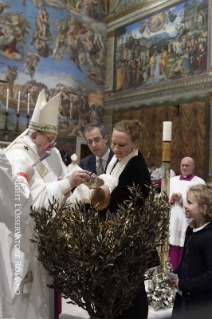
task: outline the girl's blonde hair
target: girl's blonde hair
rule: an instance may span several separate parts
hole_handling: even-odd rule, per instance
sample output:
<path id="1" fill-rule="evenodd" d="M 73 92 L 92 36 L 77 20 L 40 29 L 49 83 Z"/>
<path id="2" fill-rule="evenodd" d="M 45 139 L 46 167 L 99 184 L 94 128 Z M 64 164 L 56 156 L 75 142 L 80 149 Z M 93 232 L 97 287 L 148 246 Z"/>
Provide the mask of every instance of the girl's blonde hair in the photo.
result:
<path id="1" fill-rule="evenodd" d="M 137 140 L 139 141 L 139 143 L 141 142 L 143 125 L 137 120 L 123 120 L 119 122 L 118 122 L 114 127 L 115 130 L 129 134 L 133 143 L 134 142 Z"/>
<path id="2" fill-rule="evenodd" d="M 207 210 L 203 212 L 203 214 L 204 218 L 208 221 L 212 221 L 212 188 L 210 185 L 198 184 L 200 185 L 196 185 L 189 188 L 187 195 L 189 193 L 194 193 L 194 195 L 199 206 L 201 208 L 205 205 L 207 206 Z"/>

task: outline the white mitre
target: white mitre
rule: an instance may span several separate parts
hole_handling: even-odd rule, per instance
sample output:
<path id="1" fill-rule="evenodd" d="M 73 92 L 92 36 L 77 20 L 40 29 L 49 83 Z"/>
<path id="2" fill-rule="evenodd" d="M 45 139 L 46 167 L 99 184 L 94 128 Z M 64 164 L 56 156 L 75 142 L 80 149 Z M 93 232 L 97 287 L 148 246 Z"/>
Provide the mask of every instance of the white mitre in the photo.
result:
<path id="1" fill-rule="evenodd" d="M 73 161 L 77 161 L 77 155 L 75 153 L 71 155 L 71 160 Z"/>
<path id="2" fill-rule="evenodd" d="M 31 129 L 49 132 L 58 133 L 58 123 L 60 108 L 60 97 L 61 93 L 57 94 L 57 95 L 47 102 L 46 101 L 45 90 L 42 90 L 39 94 L 34 110 L 29 126 L 24 132 L 20 135 L 6 148 L 5 153 L 18 142 L 20 138 L 24 138 L 22 137 L 28 134 L 29 129 Z"/>
<path id="3" fill-rule="evenodd" d="M 60 97 L 61 93 L 58 94 L 50 100 L 48 102 L 46 101 L 45 90 L 42 90 L 39 95 L 35 107 L 29 126 L 29 129 L 31 129 L 49 132 L 56 133 L 57 135 L 58 131 L 58 123 L 60 107 Z"/>

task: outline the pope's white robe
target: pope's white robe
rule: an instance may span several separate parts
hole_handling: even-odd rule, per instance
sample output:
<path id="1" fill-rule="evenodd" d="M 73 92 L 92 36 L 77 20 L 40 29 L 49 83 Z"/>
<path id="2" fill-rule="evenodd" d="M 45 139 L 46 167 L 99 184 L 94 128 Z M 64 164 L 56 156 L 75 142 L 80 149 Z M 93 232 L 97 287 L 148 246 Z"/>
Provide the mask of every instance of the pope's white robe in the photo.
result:
<path id="1" fill-rule="evenodd" d="M 37 259 L 38 254 L 37 245 L 30 243 L 30 239 L 33 238 L 33 232 L 34 222 L 30 216 L 29 223 L 20 239 L 21 254 L 19 262 L 21 262 L 20 275 L 21 282 L 20 289 L 20 295 L 16 294 L 13 286 L 15 281 L 14 261 L 14 237 L 12 233 L 7 230 L 7 235 L 4 241 L 5 246 L 8 245 L 8 256 L 10 256 L 10 263 L 6 261 L 6 267 L 11 267 L 11 276 L 13 284 L 10 288 L 14 304 L 14 309 L 15 319 L 54 319 L 54 291 L 46 287 L 46 284 L 52 283 L 52 278 L 48 276 L 46 271 Z M 57 181 L 57 177 L 66 175 L 68 173 L 64 169 L 61 157 L 58 150 L 54 148 L 51 151 L 51 156 L 47 158 L 41 163 L 35 166 L 35 173 L 30 181 L 31 192 L 33 199 L 32 205 L 37 208 L 42 207 L 48 207 L 50 201 L 54 198 L 62 202 L 65 193 L 71 189 L 68 180 Z M 38 160 L 38 156 L 36 146 L 28 136 L 23 136 L 9 149 L 5 151 L 14 171 L 17 159 L 23 164 L 31 165 Z M 27 273 L 27 279 L 25 277 Z"/>
<path id="2" fill-rule="evenodd" d="M 185 210 L 184 206 L 186 203 L 186 196 L 187 192 L 191 186 L 197 185 L 200 184 L 205 184 L 204 180 L 196 176 L 195 175 L 191 181 L 184 180 L 180 180 L 180 176 L 175 176 L 170 179 L 170 200 L 171 198 L 173 193 L 180 193 L 182 194 L 182 198 L 180 201 L 176 201 L 175 203 L 171 205 L 170 218 L 169 233 L 170 237 L 169 238 L 169 242 L 171 245 L 183 247 L 184 245 L 185 235 L 187 227 L 190 221 L 190 220 L 185 217 Z"/>
<path id="3" fill-rule="evenodd" d="M 0 267 L 1 271 L 0 278 L 0 318 L 8 318 L 13 317 L 13 312 L 11 308 L 11 299 L 10 288 L 12 285 L 12 281 L 10 276 L 11 272 L 11 267 L 7 268 L 4 262 L 4 258 L 8 259 L 8 255 L 7 246 L 4 245 L 7 234 L 8 229 L 12 232 L 17 231 L 15 232 L 22 233 L 24 230 L 28 223 L 28 217 L 30 208 L 32 201 L 30 190 L 27 182 L 24 177 L 12 175 L 12 171 L 10 163 L 3 152 L 0 149 L 0 177 L 1 181 L 0 198 L 0 202 L 1 206 L 0 211 Z"/>

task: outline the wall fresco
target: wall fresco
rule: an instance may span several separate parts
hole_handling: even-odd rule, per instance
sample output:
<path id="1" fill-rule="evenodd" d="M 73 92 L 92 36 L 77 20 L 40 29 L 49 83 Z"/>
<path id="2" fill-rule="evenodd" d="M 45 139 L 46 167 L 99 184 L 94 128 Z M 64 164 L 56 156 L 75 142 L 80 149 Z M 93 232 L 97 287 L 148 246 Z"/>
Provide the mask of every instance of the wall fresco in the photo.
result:
<path id="1" fill-rule="evenodd" d="M 104 85 L 105 81 L 106 39 L 107 33 L 106 29 L 104 3 L 100 0 L 9 0 L 4 2 L 0 0 L 0 107 L 1 127 L 3 129 L 6 100 L 6 90 L 9 89 L 8 124 L 10 129 L 15 129 L 18 93 L 20 90 L 20 128 L 23 129 L 26 125 L 26 116 L 29 92 L 30 114 L 32 113 L 39 92 L 44 88 L 46 92 L 47 100 L 62 91 L 62 98 L 60 120 L 60 134 L 68 136 L 82 136 L 83 128 L 87 122 L 102 122 Z"/>
<path id="2" fill-rule="evenodd" d="M 114 91 L 125 91 L 131 88 L 135 89 L 137 88 L 151 86 L 160 83 L 169 83 L 175 80 L 203 74 L 207 72 L 208 24 L 208 0 L 190 0 L 153 14 L 130 25 L 121 27 L 116 30 L 115 59 Z"/>

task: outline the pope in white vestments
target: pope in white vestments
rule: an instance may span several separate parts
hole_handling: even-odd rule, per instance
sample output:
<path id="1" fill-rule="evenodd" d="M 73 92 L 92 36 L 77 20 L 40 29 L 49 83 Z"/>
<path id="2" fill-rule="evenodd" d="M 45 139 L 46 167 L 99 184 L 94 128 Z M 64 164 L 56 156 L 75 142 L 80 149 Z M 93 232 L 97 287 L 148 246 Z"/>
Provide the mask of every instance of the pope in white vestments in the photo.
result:
<path id="1" fill-rule="evenodd" d="M 86 180 L 90 179 L 89 172 L 83 170 L 77 171 L 67 178 L 62 180 L 57 180 L 58 177 L 67 175 L 59 151 L 54 148 L 57 135 L 59 107 L 60 103 L 60 93 L 47 102 L 46 101 L 44 89 L 39 95 L 28 129 L 17 138 L 6 150 L 6 154 L 14 170 L 15 167 L 15 159 L 19 159 L 22 164 L 27 163 L 31 165 L 37 161 L 47 151 L 51 151 L 51 155 L 35 166 L 35 173 L 30 182 L 31 192 L 33 199 L 32 206 L 37 208 L 49 206 L 49 200 L 53 202 L 53 197 L 61 203 L 66 193 Z M 34 222 L 30 216 L 29 224 L 20 239 L 20 294 L 16 295 L 14 291 L 10 291 L 13 299 L 14 313 L 15 319 L 54 319 L 54 313 L 53 290 L 49 289 L 46 284 L 52 284 L 52 278 L 50 278 L 40 262 L 37 258 L 38 252 L 36 244 L 29 242 L 33 237 L 33 232 Z M 6 241 L 9 240 L 9 251 L 14 245 L 14 239 L 13 234 L 8 231 Z M 11 255 L 11 264 L 14 268 L 14 259 Z"/>
<path id="2" fill-rule="evenodd" d="M 185 235 L 187 227 L 190 221 L 185 216 L 185 210 L 184 206 L 186 203 L 186 195 L 190 187 L 196 185 L 201 184 L 205 184 L 204 180 L 193 174 L 194 167 L 194 163 L 193 159 L 189 157 L 184 157 L 181 162 L 181 176 L 175 176 L 170 179 L 170 201 L 171 209 L 170 213 L 169 238 L 169 253 L 170 261 L 174 269 L 178 266 L 180 261 L 184 244 L 185 239 Z"/>

